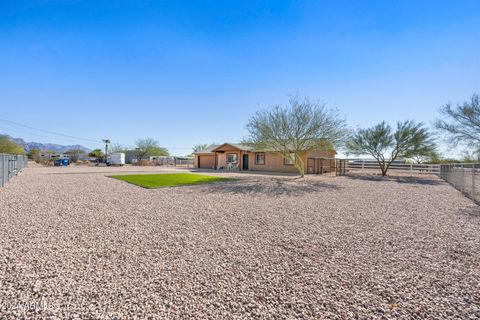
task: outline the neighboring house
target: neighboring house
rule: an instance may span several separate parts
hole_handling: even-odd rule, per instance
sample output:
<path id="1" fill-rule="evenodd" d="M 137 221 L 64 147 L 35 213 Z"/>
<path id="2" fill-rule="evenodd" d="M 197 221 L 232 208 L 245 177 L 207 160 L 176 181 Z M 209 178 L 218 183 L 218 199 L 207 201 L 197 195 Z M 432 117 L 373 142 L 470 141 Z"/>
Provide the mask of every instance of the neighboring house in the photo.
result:
<path id="1" fill-rule="evenodd" d="M 85 161 L 91 160 L 90 159 L 90 158 L 88 154 L 89 153 L 82 153 L 78 155 L 78 160 Z"/>
<path id="2" fill-rule="evenodd" d="M 57 153 L 40 153 L 40 158 L 45 159 L 68 159 L 70 158 L 69 155 L 65 154 Z"/>
<path id="3" fill-rule="evenodd" d="M 128 164 L 134 164 L 138 162 L 137 155 L 137 154 L 135 150 L 127 150 L 123 153 L 125 153 L 125 163 Z M 149 158 L 150 157 L 146 156 L 141 160 L 149 160 Z"/>
<path id="4" fill-rule="evenodd" d="M 272 151 L 264 151 L 254 150 L 251 146 L 243 144 L 225 143 L 221 145 L 212 146 L 208 149 L 194 153 L 194 167 L 206 169 L 232 169 L 258 171 L 265 171 L 293 173 L 297 172 L 296 168 L 278 152 Z M 330 163 L 337 153 L 333 150 L 319 149 L 307 150 L 302 159 L 304 161 L 306 173 L 319 173 L 319 170 L 323 172 L 327 172 L 327 166 L 323 167 L 324 159 Z M 329 168 L 335 167 L 329 164 Z M 318 169 L 321 165 L 323 168 Z"/>

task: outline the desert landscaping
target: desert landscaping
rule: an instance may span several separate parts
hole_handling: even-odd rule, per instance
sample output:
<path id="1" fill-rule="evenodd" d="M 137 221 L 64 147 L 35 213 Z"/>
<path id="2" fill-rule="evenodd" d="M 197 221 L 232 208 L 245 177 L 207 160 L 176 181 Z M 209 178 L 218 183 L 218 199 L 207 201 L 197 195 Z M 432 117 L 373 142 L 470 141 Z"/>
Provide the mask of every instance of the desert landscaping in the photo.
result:
<path id="1" fill-rule="evenodd" d="M 187 173 L 192 169 L 134 167 L 88 167 L 48 168 L 31 166 L 0 190 L 0 258 L 0 292 L 3 319 L 86 318 L 106 319 L 185 318 L 255 318 L 260 319 L 321 318 L 441 318 L 480 319 L 480 211 L 477 205 L 434 175 L 379 178 L 366 175 L 334 177 L 313 175 L 302 179 L 288 175 L 200 172 L 204 174 L 237 179 L 202 185 L 147 189 L 108 177 L 115 174 L 178 172 Z M 21 303 L 37 303 L 41 307 L 29 308 Z"/>
<path id="2" fill-rule="evenodd" d="M 177 1 L 18 1 L 4 0 L 0 2 L 0 306 L 0 320 L 158 320 L 248 320 L 343 319 L 414 320 L 433 319 L 480 320 L 480 46 L 480 0 L 377 1 Z"/>

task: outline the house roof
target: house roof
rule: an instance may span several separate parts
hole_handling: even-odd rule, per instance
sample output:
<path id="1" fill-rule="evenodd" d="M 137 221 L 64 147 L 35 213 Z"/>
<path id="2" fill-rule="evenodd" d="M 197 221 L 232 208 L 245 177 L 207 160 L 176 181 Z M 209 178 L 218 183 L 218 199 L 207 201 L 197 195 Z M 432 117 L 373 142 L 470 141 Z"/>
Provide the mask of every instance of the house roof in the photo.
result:
<path id="1" fill-rule="evenodd" d="M 207 149 L 192 153 L 195 154 L 210 154 L 222 147 L 226 146 L 228 145 L 233 147 L 236 149 L 244 151 L 250 151 L 254 149 L 250 146 L 246 144 L 238 143 L 224 143 L 220 145 L 212 145 L 207 148 Z"/>
<path id="2" fill-rule="evenodd" d="M 195 152 L 192 153 L 195 154 L 208 154 L 213 153 L 213 151 L 211 151 L 219 146 L 220 145 L 212 145 L 207 148 L 206 149 Z"/>
<path id="3" fill-rule="evenodd" d="M 271 150 L 256 149 L 251 145 L 243 143 L 227 143 L 229 142 L 218 145 L 212 145 L 207 148 L 207 149 L 192 153 L 195 154 L 212 154 L 223 147 L 227 146 L 231 146 L 236 149 L 243 151 L 248 151 L 267 152 L 271 152 Z M 334 151 L 333 148 L 332 151 Z"/>
<path id="4" fill-rule="evenodd" d="M 224 143 L 212 149 L 212 151 L 215 151 L 225 146 L 231 146 L 239 150 L 244 151 L 249 151 L 253 150 L 252 146 L 246 144 L 238 143 Z"/>

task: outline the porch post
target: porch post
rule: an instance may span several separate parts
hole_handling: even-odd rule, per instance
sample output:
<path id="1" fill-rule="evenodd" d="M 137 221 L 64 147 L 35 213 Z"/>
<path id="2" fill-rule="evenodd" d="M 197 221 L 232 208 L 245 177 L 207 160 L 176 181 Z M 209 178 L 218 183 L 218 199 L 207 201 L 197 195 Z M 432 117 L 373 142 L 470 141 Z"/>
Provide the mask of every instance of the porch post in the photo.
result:
<path id="1" fill-rule="evenodd" d="M 242 170 L 243 166 L 243 163 L 242 152 L 240 149 L 239 154 L 239 159 L 238 163 L 239 167 L 239 171 Z"/>
<path id="2" fill-rule="evenodd" d="M 214 168 L 212 169 L 216 170 L 217 168 L 217 153 L 218 152 L 214 151 Z"/>

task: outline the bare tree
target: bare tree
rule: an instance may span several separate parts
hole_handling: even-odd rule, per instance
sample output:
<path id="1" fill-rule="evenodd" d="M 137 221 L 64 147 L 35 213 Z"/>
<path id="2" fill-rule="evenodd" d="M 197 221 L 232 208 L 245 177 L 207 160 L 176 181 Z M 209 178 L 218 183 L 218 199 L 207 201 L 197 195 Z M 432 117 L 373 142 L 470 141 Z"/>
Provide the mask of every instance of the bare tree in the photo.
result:
<path id="1" fill-rule="evenodd" d="M 474 153 L 480 151 L 480 97 L 478 94 L 474 94 L 470 101 L 466 101 L 454 107 L 449 103 L 441 107 L 440 112 L 446 119 L 439 119 L 435 121 L 435 126 L 441 133 L 445 134 L 446 141 L 452 146 L 455 147 L 461 145 L 470 149 L 474 149 Z"/>
<path id="2" fill-rule="evenodd" d="M 208 149 L 210 145 L 208 144 L 197 144 L 193 146 L 193 152 L 197 152 L 204 151 Z"/>
<path id="3" fill-rule="evenodd" d="M 149 156 L 168 156 L 169 154 L 168 150 L 159 146 L 159 142 L 156 140 L 152 138 L 144 138 L 142 139 L 137 139 L 135 143 L 136 147 L 135 150 L 136 156 L 138 161 L 142 160 L 144 157 Z"/>
<path id="4" fill-rule="evenodd" d="M 480 150 L 476 150 L 470 151 L 467 150 L 463 152 L 462 157 L 460 161 L 463 162 L 469 163 L 474 162 L 480 162 Z"/>
<path id="5" fill-rule="evenodd" d="M 325 107 L 324 105 L 306 98 L 301 99 L 297 95 L 290 98 L 288 106 L 275 106 L 268 110 L 258 111 L 249 121 L 247 128 L 249 135 L 245 142 L 251 144 L 258 150 L 262 150 L 280 152 L 285 159 L 289 160 L 303 177 L 305 173 L 305 165 L 302 158 L 307 151 L 316 148 L 333 148 L 341 145 L 344 141 L 347 133 L 345 120 L 339 114 L 338 110 Z"/>
<path id="6" fill-rule="evenodd" d="M 40 159 L 40 156 L 41 150 L 34 148 L 30 150 L 27 155 L 29 159 L 34 161 L 38 163 Z"/>
<path id="7" fill-rule="evenodd" d="M 110 152 L 115 153 L 125 152 L 127 149 L 120 144 L 118 143 L 112 143 L 109 148 Z"/>
<path id="8" fill-rule="evenodd" d="M 100 149 L 95 149 L 91 151 L 90 151 L 88 155 L 89 157 L 96 158 L 96 160 L 98 163 L 100 159 L 103 158 L 104 155 L 102 150 Z"/>
<path id="9" fill-rule="evenodd" d="M 66 150 L 65 154 L 69 155 L 70 160 L 73 164 L 74 163 L 78 162 L 80 155 L 85 153 L 83 150 L 79 149 L 71 149 L 67 151 Z"/>
<path id="10" fill-rule="evenodd" d="M 427 163 L 438 163 L 441 161 L 442 157 L 441 153 L 437 150 L 437 146 L 435 145 L 434 144 L 431 151 L 426 153 L 427 154 L 417 154 L 413 155 L 410 159 L 416 163 L 418 164 Z"/>
<path id="11" fill-rule="evenodd" d="M 193 146 L 193 153 L 207 150 L 219 144 L 215 143 L 211 143 L 209 144 L 197 144 Z"/>
<path id="12" fill-rule="evenodd" d="M 376 159 L 381 169 L 382 175 L 386 175 L 393 161 L 399 158 L 412 158 L 418 156 L 430 156 L 436 151 L 436 145 L 431 134 L 423 123 L 417 123 L 411 121 L 398 122 L 396 130 L 394 132 L 391 126 L 384 121 L 373 127 L 366 129 L 359 129 L 347 144 L 347 147 L 350 152 L 357 155 L 370 155 Z"/>

